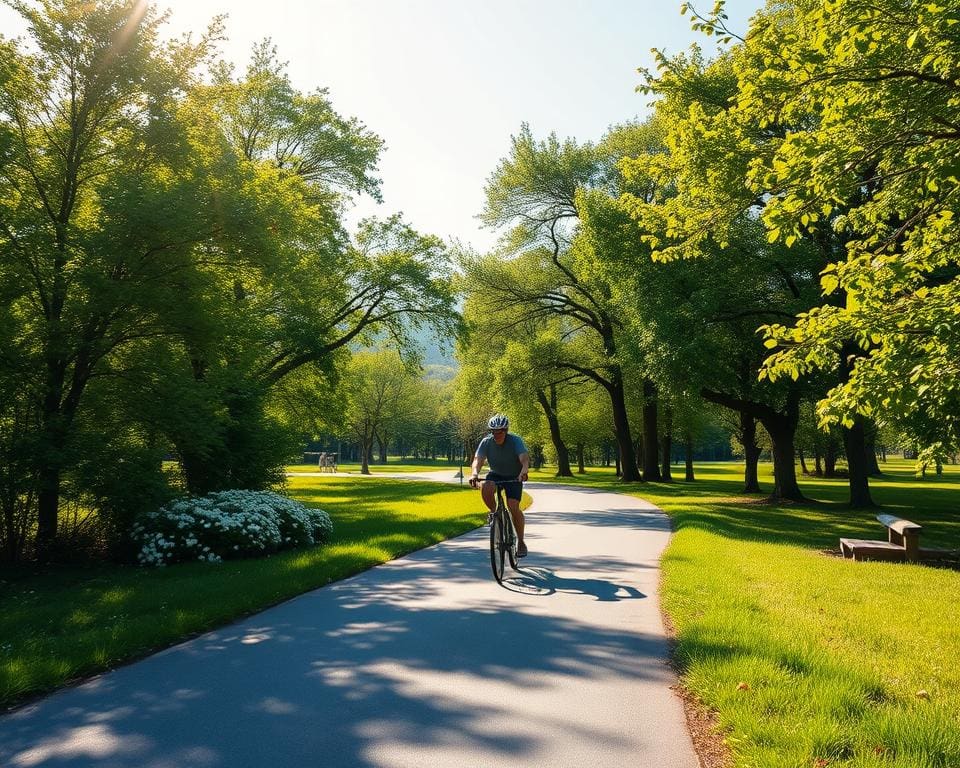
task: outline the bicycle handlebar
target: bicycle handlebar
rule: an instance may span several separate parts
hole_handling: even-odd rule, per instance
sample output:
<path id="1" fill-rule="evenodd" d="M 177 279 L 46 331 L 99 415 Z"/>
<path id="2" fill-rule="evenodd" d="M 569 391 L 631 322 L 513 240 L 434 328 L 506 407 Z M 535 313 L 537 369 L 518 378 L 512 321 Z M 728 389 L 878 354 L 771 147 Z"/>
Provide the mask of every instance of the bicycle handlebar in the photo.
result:
<path id="1" fill-rule="evenodd" d="M 476 477 L 478 486 L 485 482 L 489 482 L 494 484 L 498 486 L 502 486 L 510 483 L 519 482 L 525 482 L 519 478 L 521 477 L 519 476 L 513 479 L 507 480 L 493 480 Z"/>

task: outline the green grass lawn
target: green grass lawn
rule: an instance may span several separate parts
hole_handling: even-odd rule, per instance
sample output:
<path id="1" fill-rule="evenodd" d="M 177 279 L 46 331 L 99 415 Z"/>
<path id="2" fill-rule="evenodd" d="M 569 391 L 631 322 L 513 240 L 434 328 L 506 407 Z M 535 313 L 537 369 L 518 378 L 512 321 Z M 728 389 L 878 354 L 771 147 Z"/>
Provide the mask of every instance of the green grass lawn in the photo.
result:
<path id="1" fill-rule="evenodd" d="M 697 482 L 624 486 L 609 472 L 596 471 L 572 481 L 609 487 L 654 501 L 672 516 L 676 533 L 663 559 L 663 605 L 677 629 L 676 657 L 688 688 L 716 713 L 737 766 L 779 767 L 830 766 L 921 768 L 960 767 L 960 572 L 922 565 L 844 561 L 821 551 L 838 547 L 839 536 L 885 539 L 885 529 L 873 519 L 876 512 L 845 509 L 846 480 L 803 479 L 803 492 L 820 504 L 773 506 L 742 498 L 742 467 L 731 464 L 697 466 Z M 872 482 L 874 497 L 888 511 L 924 526 L 922 541 L 932 546 L 960 548 L 960 470 L 948 466 L 941 478 L 913 479 L 910 461 L 885 464 L 886 479 Z M 768 465 L 761 482 L 772 485 Z"/>
<path id="2" fill-rule="evenodd" d="M 329 511 L 335 526 L 332 543 L 319 548 L 286 552 L 258 560 L 229 561 L 221 565 L 185 564 L 158 569 L 103 567 L 95 569 L 64 568 L 30 572 L 0 572 L 0 707 L 9 705 L 169 645 L 181 639 L 404 554 L 477 527 L 485 519 L 478 493 L 457 487 L 424 482 L 335 477 L 289 478 L 288 492 L 295 498 Z"/>

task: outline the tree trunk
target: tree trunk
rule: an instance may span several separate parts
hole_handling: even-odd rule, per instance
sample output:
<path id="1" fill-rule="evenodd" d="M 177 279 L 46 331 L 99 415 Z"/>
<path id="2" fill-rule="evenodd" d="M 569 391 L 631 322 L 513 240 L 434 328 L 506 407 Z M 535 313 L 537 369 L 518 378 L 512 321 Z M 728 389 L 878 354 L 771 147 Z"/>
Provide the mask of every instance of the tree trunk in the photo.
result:
<path id="1" fill-rule="evenodd" d="M 877 429 L 876 422 L 870 421 L 865 424 L 865 452 L 867 467 L 867 472 L 869 476 L 878 477 L 882 477 L 882 472 L 879 466 L 877 455 L 877 445 L 876 441 L 877 435 Z"/>
<path id="2" fill-rule="evenodd" d="M 827 443 L 825 448 L 823 477 L 830 478 L 836 477 L 836 444 L 833 439 L 832 434 L 827 438 Z"/>
<path id="3" fill-rule="evenodd" d="M 367 475 L 371 474 L 369 467 L 371 460 L 373 448 L 373 438 L 372 434 L 363 434 L 360 448 L 361 474 Z"/>
<path id="4" fill-rule="evenodd" d="M 388 462 L 387 453 L 387 442 L 377 435 L 376 438 L 379 456 L 378 463 L 385 466 Z"/>
<path id="5" fill-rule="evenodd" d="M 576 448 L 578 468 L 578 474 L 586 474 L 584 456 L 584 446 L 582 443 L 578 443 Z"/>
<path id="6" fill-rule="evenodd" d="M 798 447 L 797 451 L 802 473 L 804 475 L 810 475 L 809 471 L 805 461 L 804 451 L 803 451 L 802 447 Z"/>
<path id="7" fill-rule="evenodd" d="M 612 381 L 607 387 L 613 411 L 614 429 L 619 450 L 620 476 L 623 481 L 630 482 L 637 482 L 641 480 L 637 464 L 632 442 L 626 406 L 624 389 L 620 372 L 616 370 Z"/>
<path id="8" fill-rule="evenodd" d="M 740 426 L 741 438 L 745 454 L 744 493 L 761 493 L 758 478 L 758 462 L 761 451 L 756 442 L 756 419 L 744 411 L 740 411 Z"/>
<path id="9" fill-rule="evenodd" d="M 695 480 L 693 458 L 693 441 L 691 433 L 689 431 L 686 433 L 685 446 L 685 481 L 692 482 Z"/>
<path id="10" fill-rule="evenodd" d="M 822 477 L 823 475 L 822 459 L 819 447 L 815 447 L 815 465 L 814 474 L 819 477 Z"/>
<path id="11" fill-rule="evenodd" d="M 788 394 L 787 402 L 783 412 L 766 416 L 762 421 L 771 439 L 773 447 L 775 486 L 770 499 L 774 501 L 788 500 L 793 501 L 805 501 L 797 480 L 794 444 L 794 438 L 799 419 L 799 408 L 800 396 L 798 390 L 791 390 Z"/>
<path id="12" fill-rule="evenodd" d="M 657 391 L 653 382 L 648 379 L 643 382 L 644 403 L 643 408 L 643 481 L 660 482 L 662 478 L 658 460 Z"/>
<path id="13" fill-rule="evenodd" d="M 61 477 L 60 467 L 54 464 L 46 464 L 40 467 L 39 476 L 38 511 L 37 548 L 37 557 L 41 562 L 45 562 L 49 559 L 48 551 L 56 536 L 59 510 L 59 500 Z"/>
<path id="14" fill-rule="evenodd" d="M 562 439 L 559 423 L 557 416 L 556 390 L 555 386 L 551 385 L 549 399 L 543 390 L 537 390 L 537 399 L 548 421 L 551 438 L 557 457 L 558 467 L 556 477 L 573 477 L 570 466 L 568 449 Z"/>
<path id="15" fill-rule="evenodd" d="M 864 419 L 860 416 L 856 416 L 853 427 L 842 429 L 848 464 L 848 475 L 850 495 L 850 507 L 855 508 L 870 508 L 875 506 L 872 500 L 869 487 Z"/>
<path id="16" fill-rule="evenodd" d="M 785 500 L 800 501 L 806 500 L 799 488 L 796 475 L 795 454 L 791 431 L 786 426 L 781 429 L 765 424 L 768 430 L 773 429 L 771 436 L 773 447 L 775 486 L 770 498 L 775 501 Z"/>
<path id="17" fill-rule="evenodd" d="M 541 444 L 535 444 L 529 447 L 530 467 L 538 470 L 541 469 L 545 462 L 544 452 Z"/>
<path id="18" fill-rule="evenodd" d="M 672 469 L 671 465 L 672 453 L 672 411 L 669 407 L 664 410 L 664 434 L 661 443 L 661 478 L 663 482 L 672 482 Z"/>
<path id="19" fill-rule="evenodd" d="M 49 360 L 45 385 L 46 393 L 42 408 L 40 435 L 40 448 L 38 474 L 38 523 L 36 539 L 37 558 L 43 563 L 48 559 L 47 553 L 57 534 L 62 470 L 61 462 L 65 447 L 64 415 L 61 406 L 65 374 L 65 367 L 57 360 Z"/>

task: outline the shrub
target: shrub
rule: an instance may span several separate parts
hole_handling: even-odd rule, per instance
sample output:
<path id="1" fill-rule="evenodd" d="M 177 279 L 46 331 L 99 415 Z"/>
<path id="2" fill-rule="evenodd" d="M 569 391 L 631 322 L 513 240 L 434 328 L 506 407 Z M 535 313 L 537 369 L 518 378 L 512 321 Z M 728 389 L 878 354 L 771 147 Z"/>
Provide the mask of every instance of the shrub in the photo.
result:
<path id="1" fill-rule="evenodd" d="M 333 527 L 329 515 L 321 510 L 311 509 L 291 499 L 272 492 L 231 490 L 178 500 L 141 517 L 133 527 L 132 534 L 138 549 L 137 561 L 143 565 L 161 565 L 192 560 L 219 562 L 223 560 L 259 556 L 285 549 L 321 544 L 328 541 Z"/>

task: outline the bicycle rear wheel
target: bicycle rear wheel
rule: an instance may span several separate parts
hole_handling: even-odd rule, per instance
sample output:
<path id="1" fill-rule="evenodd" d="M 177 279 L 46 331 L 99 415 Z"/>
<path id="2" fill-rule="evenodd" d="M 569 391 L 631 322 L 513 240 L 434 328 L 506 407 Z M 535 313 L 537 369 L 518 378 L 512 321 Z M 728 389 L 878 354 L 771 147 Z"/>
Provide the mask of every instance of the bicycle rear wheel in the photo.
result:
<path id="1" fill-rule="evenodd" d="M 503 519 L 499 512 L 494 515 L 490 528 L 490 555 L 493 574 L 497 582 L 501 584 L 505 566 L 505 551 L 504 542 Z"/>

